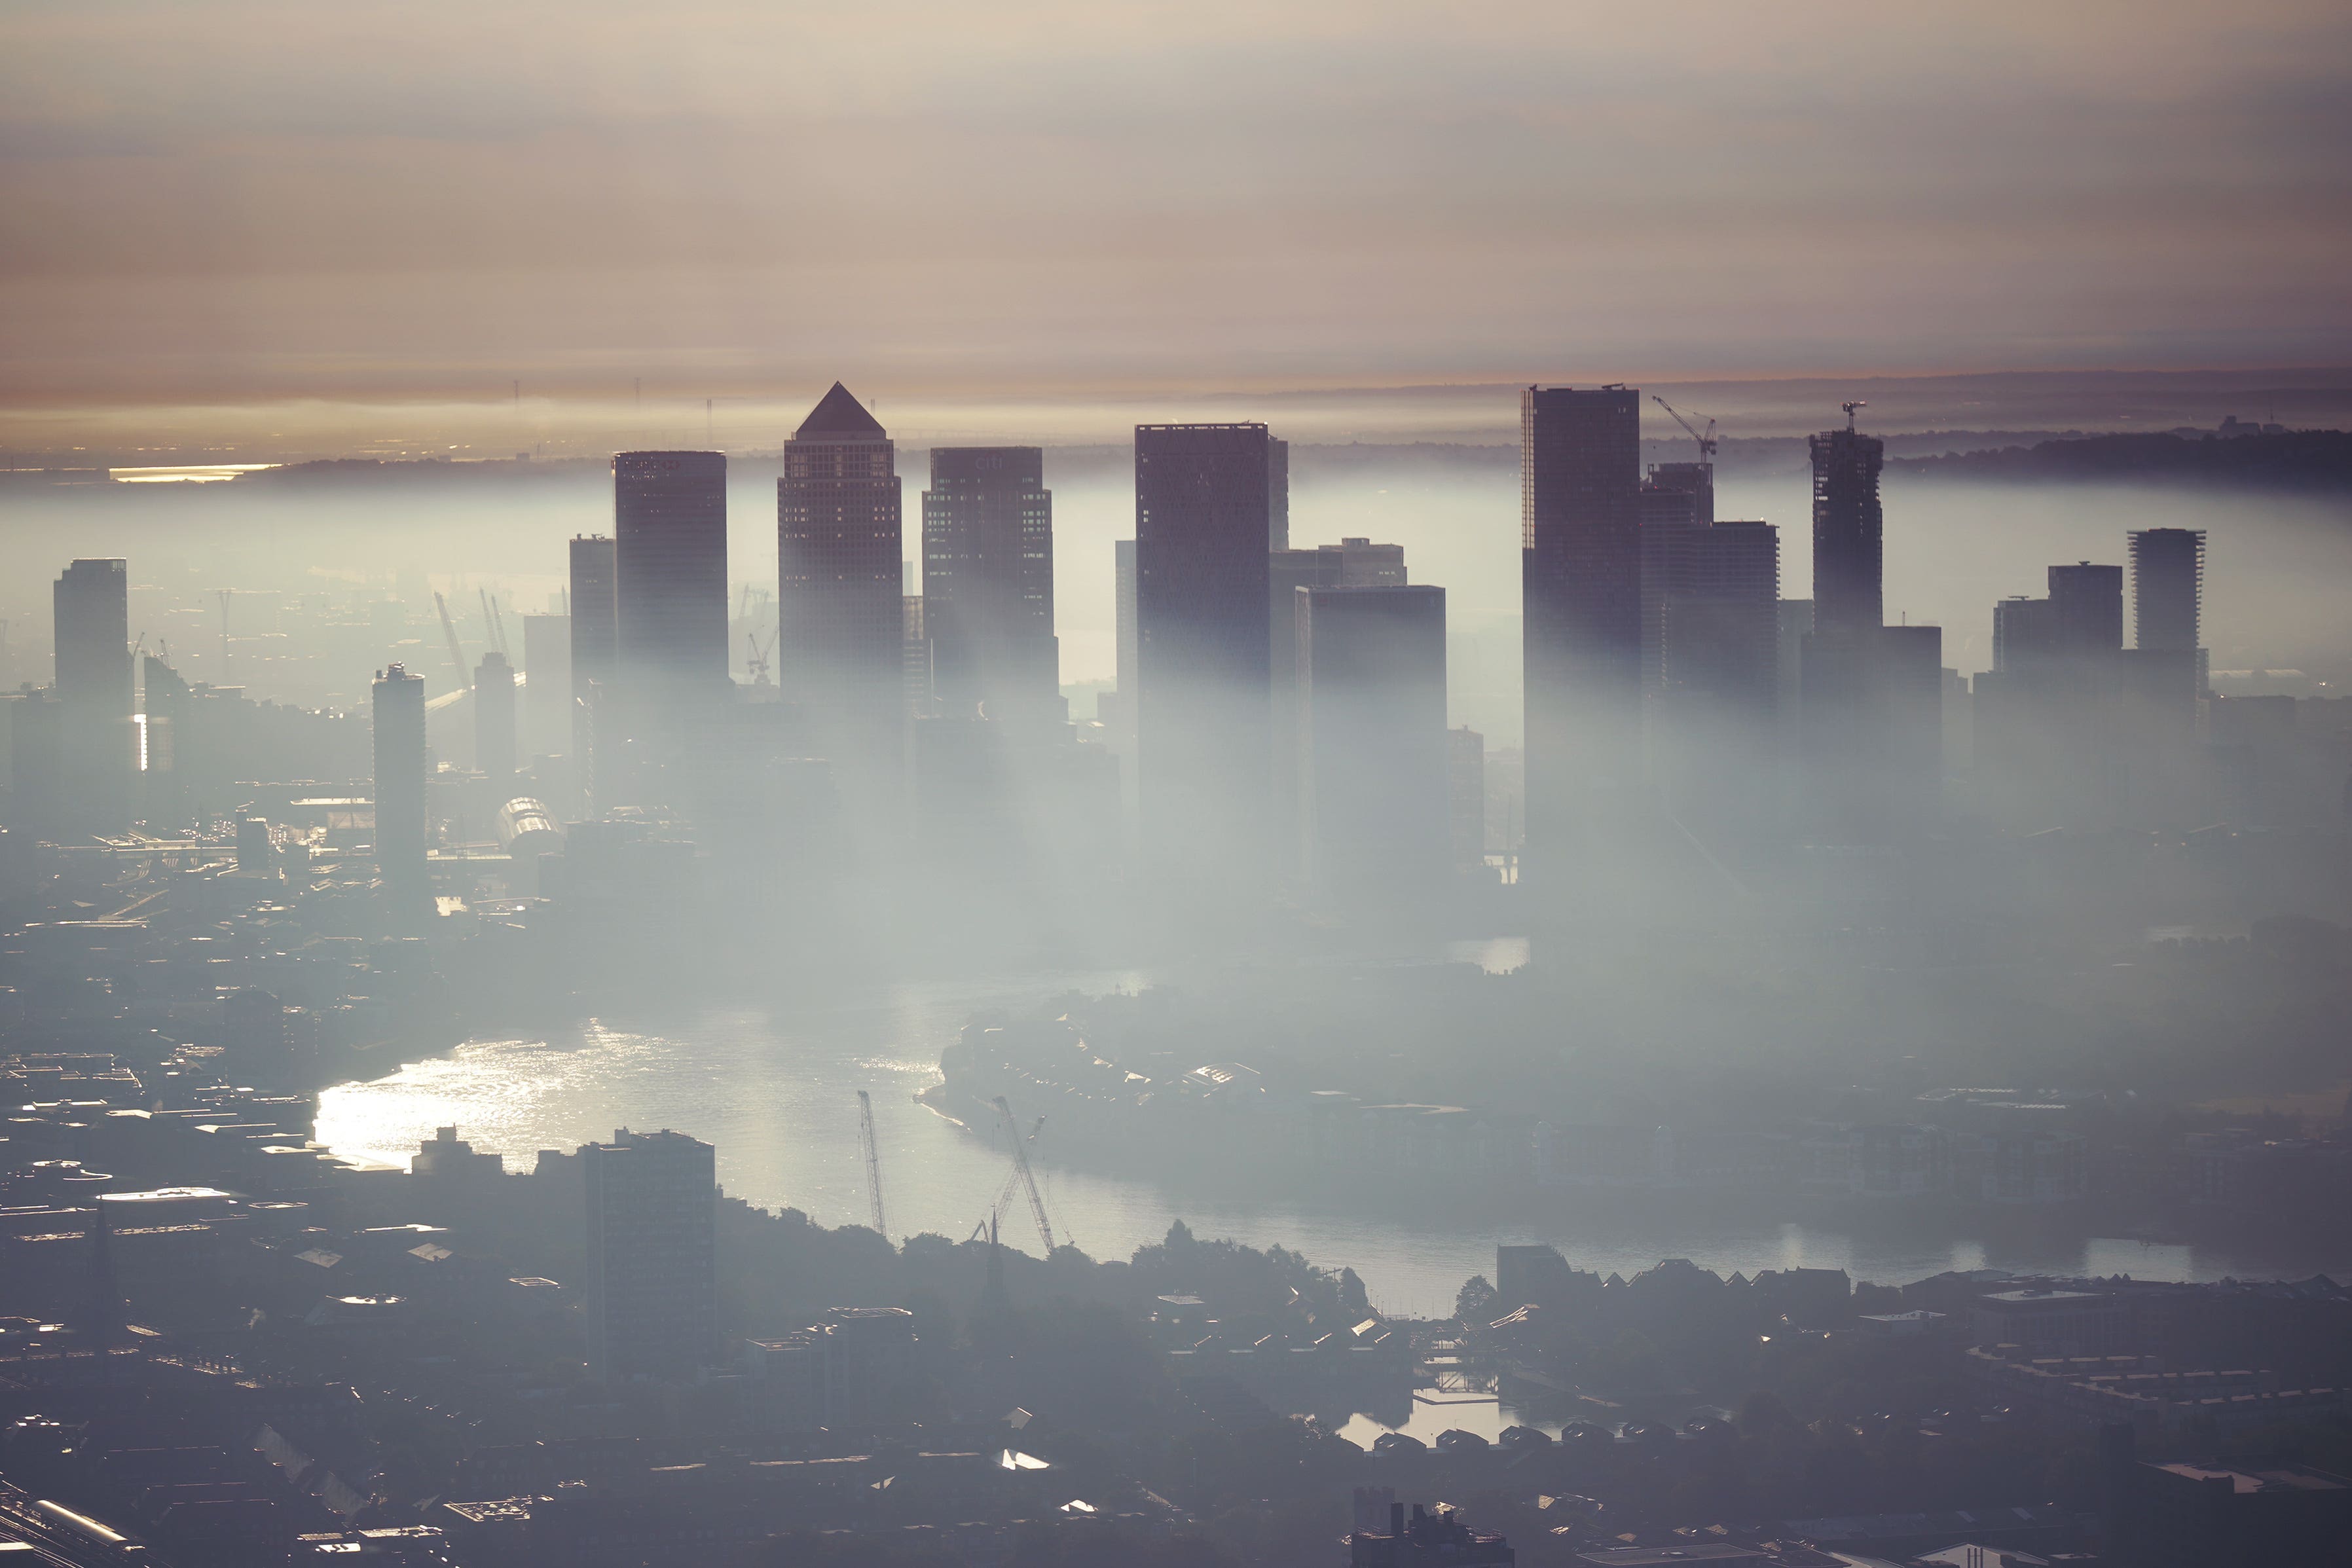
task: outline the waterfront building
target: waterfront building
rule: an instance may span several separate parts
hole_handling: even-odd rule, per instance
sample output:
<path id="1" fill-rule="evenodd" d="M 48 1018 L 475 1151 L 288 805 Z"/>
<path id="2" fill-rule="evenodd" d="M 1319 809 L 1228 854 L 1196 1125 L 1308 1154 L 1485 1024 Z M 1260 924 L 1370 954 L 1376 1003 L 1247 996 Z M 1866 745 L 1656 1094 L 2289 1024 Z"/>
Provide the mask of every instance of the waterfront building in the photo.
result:
<path id="1" fill-rule="evenodd" d="M 610 1383 L 642 1377 L 672 1380 L 690 1378 L 718 1350 L 715 1230 L 717 1200 L 714 1147 L 669 1129 L 646 1134 L 622 1128 L 609 1143 L 586 1145 L 577 1153 L 584 1190 L 590 1361 L 594 1375 Z"/>

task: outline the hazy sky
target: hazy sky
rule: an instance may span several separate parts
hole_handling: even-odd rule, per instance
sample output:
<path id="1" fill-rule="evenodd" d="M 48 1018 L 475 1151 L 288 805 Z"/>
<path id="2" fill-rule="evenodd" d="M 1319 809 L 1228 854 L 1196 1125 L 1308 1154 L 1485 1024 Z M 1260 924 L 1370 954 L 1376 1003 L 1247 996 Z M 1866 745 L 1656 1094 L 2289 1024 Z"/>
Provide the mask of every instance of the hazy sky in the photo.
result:
<path id="1" fill-rule="evenodd" d="M 353 5 L 13 0 L 0 24 L 0 400 L 18 409 L 128 401 L 464 394 L 520 376 L 541 390 L 772 385 L 780 377 L 947 392 L 997 386 L 1056 392 L 2000 368 L 2345 363 L 2352 359 L 2350 10 L 2336 0 L 2075 0 L 1889 5 L 1203 0 L 1160 3 L 911 0 Z"/>

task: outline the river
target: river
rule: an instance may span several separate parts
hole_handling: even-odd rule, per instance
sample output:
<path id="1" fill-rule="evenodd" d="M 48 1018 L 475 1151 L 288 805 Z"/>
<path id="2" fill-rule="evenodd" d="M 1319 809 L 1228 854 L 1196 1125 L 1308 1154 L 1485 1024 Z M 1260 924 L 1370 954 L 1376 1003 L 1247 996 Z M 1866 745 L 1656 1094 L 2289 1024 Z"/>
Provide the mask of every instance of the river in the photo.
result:
<path id="1" fill-rule="evenodd" d="M 872 1093 L 889 1228 L 895 1238 L 927 1230 L 963 1239 L 992 1202 L 1008 1168 L 1000 1146 L 914 1101 L 916 1092 L 936 1080 L 937 1055 L 976 1006 L 1029 1004 L 1072 988 L 1092 991 L 1140 985 L 1139 975 L 1013 977 L 992 984 L 910 984 L 849 1006 L 829 1001 L 796 1015 L 723 1009 L 657 1019 L 592 1020 L 554 1039 L 479 1039 L 372 1082 L 341 1084 L 321 1096 L 318 1138 L 340 1154 L 400 1166 L 440 1125 L 526 1169 L 537 1152 L 609 1137 L 615 1127 L 677 1128 L 716 1145 L 719 1178 L 727 1191 L 762 1207 L 795 1207 L 828 1226 L 866 1221 L 856 1092 Z M 1199 1234 L 1289 1248 L 1327 1267 L 1353 1266 L 1379 1308 L 1392 1313 L 1444 1315 L 1467 1276 L 1491 1272 L 1497 1242 L 1551 1241 L 1579 1268 L 1629 1276 L 1665 1257 L 1685 1257 L 1722 1273 L 1795 1267 L 1844 1268 L 1856 1278 L 1897 1284 L 1948 1270 L 1995 1267 L 2024 1271 L 2186 1280 L 2343 1273 L 2349 1259 L 2242 1240 L 2188 1246 L 2009 1227 L 1956 1235 L 1899 1221 L 1843 1227 L 1734 1217 L 1633 1215 L 1565 1193 L 1502 1222 L 1467 1219 L 1434 1201 L 1423 1212 L 1369 1212 L 1340 1198 L 1306 1203 L 1204 1179 L 1192 1190 L 1056 1165 L 1050 1123 L 1038 1143 L 1040 1184 L 1057 1235 L 1104 1259 L 1159 1239 L 1179 1216 Z M 1005 1237 L 1035 1250 L 1038 1238 L 1017 1205 L 1007 1215 Z"/>

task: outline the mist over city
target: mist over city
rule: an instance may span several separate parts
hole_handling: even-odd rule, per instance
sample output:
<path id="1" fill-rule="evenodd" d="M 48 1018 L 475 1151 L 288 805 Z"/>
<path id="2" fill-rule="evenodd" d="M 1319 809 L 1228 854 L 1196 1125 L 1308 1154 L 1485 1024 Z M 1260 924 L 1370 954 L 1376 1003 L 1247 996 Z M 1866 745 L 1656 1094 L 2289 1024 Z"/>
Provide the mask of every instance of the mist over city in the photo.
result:
<path id="1" fill-rule="evenodd" d="M 1766 1568 L 2297 1567 L 2352 1561 L 2352 358 L 2346 16 L 2318 5 L 1702 8 L 1282 6 L 415 5 L 381 11 L 210 0 L 189 5 L 19 5 L 0 20 L 0 1551 L 36 1563 L 481 1568 L 1578 1568 L 1706 1562 Z"/>

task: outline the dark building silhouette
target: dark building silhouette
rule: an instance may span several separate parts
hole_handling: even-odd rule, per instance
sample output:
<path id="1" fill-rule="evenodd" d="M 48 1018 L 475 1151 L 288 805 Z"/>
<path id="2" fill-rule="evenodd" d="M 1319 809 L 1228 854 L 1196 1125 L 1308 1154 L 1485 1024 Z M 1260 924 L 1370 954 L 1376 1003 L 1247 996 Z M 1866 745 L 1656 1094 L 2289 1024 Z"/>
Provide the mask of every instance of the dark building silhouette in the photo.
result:
<path id="1" fill-rule="evenodd" d="M 2062 657 L 2105 657 L 2123 648 L 2123 567 L 2081 562 L 2071 566 L 2054 565 L 2048 569 L 2048 583 L 2053 640 Z"/>
<path id="2" fill-rule="evenodd" d="M 129 825 L 136 761 L 132 720 L 133 678 L 128 629 L 126 562 L 120 558 L 73 560 L 54 585 L 55 688 L 59 706 L 59 828 L 74 835 L 118 831 Z"/>
<path id="3" fill-rule="evenodd" d="M 1289 548 L 1289 486 L 1290 444 L 1286 439 L 1268 437 L 1268 550 L 1282 550 Z"/>
<path id="4" fill-rule="evenodd" d="M 1264 837 L 1270 781 L 1267 432 L 1263 424 L 1138 425 L 1136 432 L 1138 684 L 1136 711 L 1139 811 L 1153 849 L 1197 872 L 1245 862 Z"/>
<path id="5" fill-rule="evenodd" d="M 1656 682 L 1652 754 L 1675 800 L 1719 812 L 1735 810 L 1754 827 L 1769 812 L 1769 793 L 1759 785 L 1777 750 L 1780 697 L 1780 555 L 1778 528 L 1759 521 L 1728 520 L 1698 528 L 1674 525 L 1644 530 L 1645 600 L 1655 591 Z M 1661 534 L 1674 542 L 1670 553 L 1653 549 L 1653 539 Z M 1670 571 L 1645 570 L 1663 563 Z"/>
<path id="6" fill-rule="evenodd" d="M 1641 489 L 1639 393 L 1619 386 L 1590 390 L 1529 387 L 1522 394 L 1522 571 L 1525 679 L 1527 840 L 1532 878 L 1572 879 L 1570 836 L 1579 821 L 1580 796 L 1593 786 L 1622 783 L 1639 768 L 1638 714 L 1641 639 Z"/>
<path id="7" fill-rule="evenodd" d="M 570 744 L 574 753 L 593 769 L 595 705 L 613 687 L 618 659 L 618 612 L 615 542 L 605 536 L 575 536 L 569 544 L 569 687 L 571 697 Z"/>
<path id="8" fill-rule="evenodd" d="M 1035 447 L 933 448 L 930 486 L 923 497 L 922 595 L 934 692 L 941 713 L 956 716 L 978 712 L 1015 725 L 1061 717 L 1058 642 L 1055 634 L 1052 496 L 1043 483 L 1042 450 Z"/>
<path id="9" fill-rule="evenodd" d="M 1269 673 L 1274 817 L 1277 826 L 1287 832 L 1300 821 L 1297 788 L 1299 755 L 1297 701 L 1299 649 L 1297 591 L 1307 588 L 1401 587 L 1408 583 L 1402 547 L 1351 536 L 1334 545 L 1273 550 L 1268 557 Z"/>
<path id="10" fill-rule="evenodd" d="M 1443 885 L 1453 857 L 1446 708 L 1445 601 L 1444 589 L 1431 586 L 1306 588 L 1297 591 L 1298 739 L 1302 828 L 1309 881 L 1326 894 L 1408 899 Z"/>
<path id="11" fill-rule="evenodd" d="M 658 726 L 683 711 L 716 705 L 729 689 L 726 456 L 720 453 L 667 451 L 618 453 L 614 457 L 614 557 L 619 688 L 632 726 Z"/>
<path id="12" fill-rule="evenodd" d="M 510 781 L 515 770 L 517 745 L 517 693 L 514 670 L 503 653 L 492 649 L 482 656 L 474 676 L 475 766 L 493 785 L 502 788 Z"/>
<path id="13" fill-rule="evenodd" d="M 372 688 L 375 847 L 381 892 L 394 919 L 405 921 L 430 911 L 432 895 L 426 849 L 426 800 L 427 758 L 424 680 L 394 663 L 377 675 Z"/>
<path id="14" fill-rule="evenodd" d="M 1715 521 L 1714 477 L 1712 462 L 1675 462 L 1649 465 L 1641 491 L 1641 515 L 1643 525 L 1678 522 L 1704 526 Z"/>
<path id="15" fill-rule="evenodd" d="M 2201 593 L 2206 558 L 2206 531 L 2178 528 L 2157 528 L 2131 531 L 2127 536 L 2134 601 L 2134 643 L 2140 651 L 2190 654 L 2194 661 L 2196 692 L 2207 686 L 2206 654 L 2201 643 Z"/>
<path id="16" fill-rule="evenodd" d="M 884 428 L 841 383 L 835 382 L 786 443 L 778 486 L 779 591 L 778 681 L 784 698 L 805 705 L 821 747 L 838 759 L 861 766 L 897 765 L 905 714 L 905 616 L 901 537 L 901 496 L 893 444 Z"/>
<path id="17" fill-rule="evenodd" d="M 1861 434 L 1850 427 L 1811 436 L 1813 561 L 1816 634 L 1838 635 L 1873 632 L 1883 623 L 1883 515 L 1879 489 L 1884 447 L 1876 437 Z"/>
<path id="18" fill-rule="evenodd" d="M 577 1155 L 584 1184 L 590 1360 L 593 1374 L 607 1381 L 689 1377 L 717 1351 L 715 1149 L 676 1131 L 642 1134 L 618 1128 L 610 1143 L 584 1145 Z"/>
<path id="19" fill-rule="evenodd" d="M 1411 1504 L 1411 1518 L 1406 1518 L 1406 1504 L 1391 1502 L 1388 1529 L 1384 1531 L 1360 1527 L 1349 1533 L 1349 1568 L 1514 1568 L 1517 1554 L 1501 1535 L 1475 1531 L 1461 1523 L 1453 1511 L 1441 1507 L 1432 1513 L 1420 1503 Z"/>

